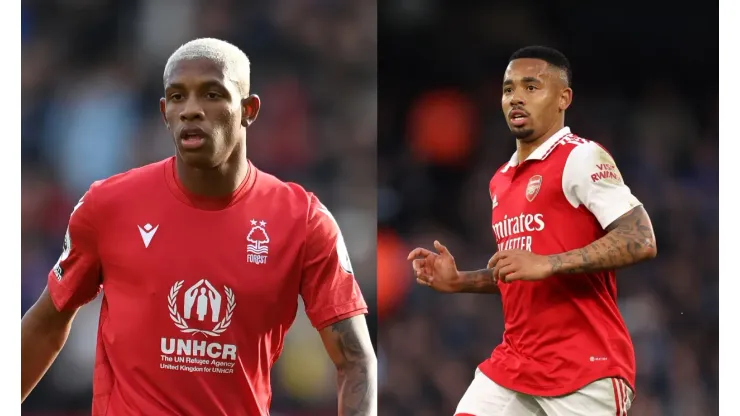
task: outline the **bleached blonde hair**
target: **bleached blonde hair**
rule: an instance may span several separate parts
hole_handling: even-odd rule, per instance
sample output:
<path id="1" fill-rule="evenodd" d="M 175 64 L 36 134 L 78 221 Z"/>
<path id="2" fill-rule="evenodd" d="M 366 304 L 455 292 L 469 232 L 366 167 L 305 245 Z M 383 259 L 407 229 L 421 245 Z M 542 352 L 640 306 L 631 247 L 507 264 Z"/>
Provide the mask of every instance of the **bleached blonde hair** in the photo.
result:
<path id="1" fill-rule="evenodd" d="M 228 42 L 219 39 L 211 38 L 200 38 L 188 42 L 179 47 L 168 59 L 163 74 L 163 80 L 165 85 L 170 72 L 176 63 L 187 60 L 206 59 L 222 66 L 227 77 L 236 83 L 244 97 L 249 96 L 250 84 L 250 61 L 246 54 L 238 47 Z"/>

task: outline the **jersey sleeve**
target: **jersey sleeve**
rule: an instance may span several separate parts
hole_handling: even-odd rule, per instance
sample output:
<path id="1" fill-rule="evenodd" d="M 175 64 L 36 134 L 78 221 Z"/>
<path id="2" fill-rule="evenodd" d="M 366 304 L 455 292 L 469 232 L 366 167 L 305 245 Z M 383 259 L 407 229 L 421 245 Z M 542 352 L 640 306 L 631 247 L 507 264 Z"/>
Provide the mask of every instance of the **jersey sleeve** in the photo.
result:
<path id="1" fill-rule="evenodd" d="M 612 222 L 636 207 L 642 204 L 632 193 L 628 186 L 624 182 L 615 161 L 609 153 L 598 144 L 594 142 L 588 142 L 573 148 L 565 164 L 563 172 L 563 190 L 566 197 L 572 206 L 577 208 L 582 205 L 594 215 L 604 229 L 608 227 Z"/>
<path id="2" fill-rule="evenodd" d="M 332 215 L 319 201 L 315 196 L 311 195 L 303 272 L 300 291 L 305 305 L 307 315 L 313 326 L 319 330 L 339 321 L 354 316 L 367 313 L 367 306 L 353 273 L 349 255 L 339 227 Z"/>
<path id="3" fill-rule="evenodd" d="M 58 310 L 74 310 L 94 299 L 100 292 L 102 283 L 101 274 L 101 265 L 97 249 L 97 240 L 96 231 L 93 219 L 94 212 L 93 185 L 73 209 L 65 235 L 62 252 L 57 262 L 48 275 L 48 289 L 53 302 Z"/>

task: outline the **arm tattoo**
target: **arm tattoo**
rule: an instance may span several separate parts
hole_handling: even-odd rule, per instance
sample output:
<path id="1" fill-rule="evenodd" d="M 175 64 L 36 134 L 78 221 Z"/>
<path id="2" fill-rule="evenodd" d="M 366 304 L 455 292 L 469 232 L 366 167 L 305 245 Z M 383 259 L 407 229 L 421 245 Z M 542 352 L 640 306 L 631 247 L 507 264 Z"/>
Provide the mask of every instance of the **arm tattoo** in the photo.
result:
<path id="1" fill-rule="evenodd" d="M 647 213 L 642 206 L 635 208 L 612 223 L 607 229 L 606 235 L 588 246 L 560 254 L 548 256 L 553 274 L 574 273 L 584 273 L 614 269 L 631 265 L 655 256 L 657 252 L 653 229 Z"/>
<path id="2" fill-rule="evenodd" d="M 322 331 L 322 337 L 328 352 L 338 369 L 338 403 L 340 416 L 368 416 L 377 414 L 377 360 L 370 339 L 368 330 L 363 316 L 356 316 L 336 323 Z"/>
<path id="3" fill-rule="evenodd" d="M 460 275 L 461 279 L 459 292 L 466 293 L 501 293 L 493 274 L 494 270 L 492 269 L 482 269 L 480 270 L 465 272 L 461 272 Z"/>

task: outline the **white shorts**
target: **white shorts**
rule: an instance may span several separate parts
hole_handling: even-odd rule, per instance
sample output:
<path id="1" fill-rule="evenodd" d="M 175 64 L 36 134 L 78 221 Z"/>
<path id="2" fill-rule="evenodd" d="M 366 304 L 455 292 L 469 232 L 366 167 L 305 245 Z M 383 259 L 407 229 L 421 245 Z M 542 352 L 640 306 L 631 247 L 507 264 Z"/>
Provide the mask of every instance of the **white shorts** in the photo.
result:
<path id="1" fill-rule="evenodd" d="M 476 370 L 474 379 L 459 403 L 455 413 L 455 416 L 626 416 L 632 402 L 634 395 L 631 389 L 622 379 L 614 378 L 609 378 L 598 380 L 573 393 L 557 397 L 549 397 L 533 396 L 516 392 L 498 385 L 483 374 L 480 370 Z"/>

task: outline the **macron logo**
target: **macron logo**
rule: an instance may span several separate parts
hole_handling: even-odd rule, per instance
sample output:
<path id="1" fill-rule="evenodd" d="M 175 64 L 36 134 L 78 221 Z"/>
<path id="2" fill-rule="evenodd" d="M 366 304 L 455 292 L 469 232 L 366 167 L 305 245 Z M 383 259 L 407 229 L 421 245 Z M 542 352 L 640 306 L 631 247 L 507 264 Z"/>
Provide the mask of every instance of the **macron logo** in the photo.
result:
<path id="1" fill-rule="evenodd" d="M 140 233 L 146 248 L 150 245 L 151 241 L 155 234 L 159 226 L 152 227 L 148 222 L 144 227 L 138 226 Z"/>

